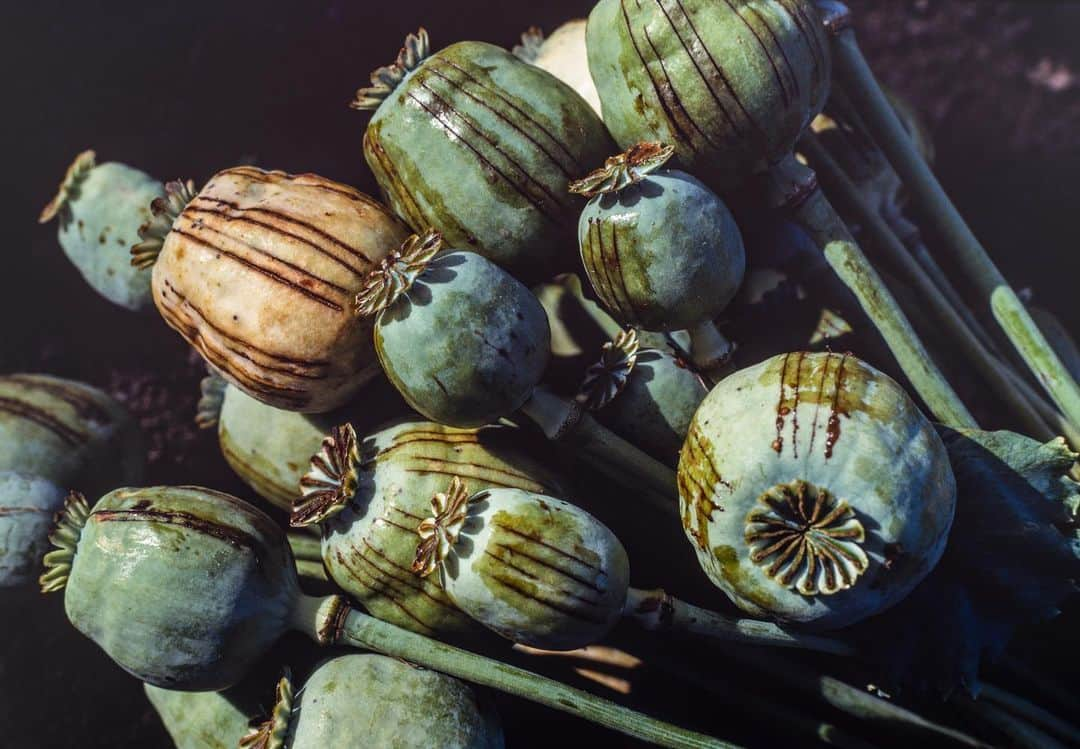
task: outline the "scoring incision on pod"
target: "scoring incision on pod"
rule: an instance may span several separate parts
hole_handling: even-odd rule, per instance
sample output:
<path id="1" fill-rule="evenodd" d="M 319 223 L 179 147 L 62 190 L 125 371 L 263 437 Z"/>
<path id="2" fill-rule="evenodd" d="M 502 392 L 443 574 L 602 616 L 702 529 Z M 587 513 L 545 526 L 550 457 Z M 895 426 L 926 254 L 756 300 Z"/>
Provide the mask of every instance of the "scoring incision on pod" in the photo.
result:
<path id="1" fill-rule="evenodd" d="M 625 549 L 611 531 L 591 515 L 570 503 L 521 489 L 495 488 L 470 494 L 467 484 L 454 476 L 445 492 L 436 492 L 431 501 L 432 514 L 418 526 L 419 540 L 412 570 L 425 578 L 437 571 L 447 594 L 462 610 L 508 640 L 530 646 L 559 650 L 578 648 L 599 641 L 621 617 L 629 586 L 629 562 Z"/>
<path id="2" fill-rule="evenodd" d="M 291 525 L 298 527 L 319 523 L 323 536 L 323 561 L 334 582 L 379 618 L 425 634 L 469 632 L 476 627 L 447 597 L 437 578 L 413 579 L 409 569 L 416 552 L 416 527 L 430 512 L 431 496 L 445 488 L 449 475 L 462 475 L 476 488 L 514 487 L 535 492 L 560 493 L 564 491 L 557 478 L 528 452 L 510 428 L 457 429 L 426 421 L 405 420 L 376 432 L 359 444 L 352 425 L 335 428 L 326 438 L 319 453 L 311 459 L 311 471 L 301 481 L 303 495 L 295 504 Z"/>
<path id="3" fill-rule="evenodd" d="M 295 690 L 288 673 L 277 684 L 274 704 L 270 718 L 254 728 L 239 742 L 242 749 L 319 749 L 326 747 L 385 747 L 389 749 L 410 749 L 414 747 L 436 747 L 450 749 L 500 749 L 505 745 L 500 722 L 492 704 L 480 700 L 469 686 L 452 677 L 379 654 L 348 654 L 326 660 L 316 667 L 299 690 Z"/>
<path id="4" fill-rule="evenodd" d="M 154 301 L 167 323 L 179 332 L 223 377 L 253 397 L 278 408 L 311 413 L 324 412 L 344 403 L 378 373 L 368 324 L 353 317 L 352 302 L 370 269 L 406 238 L 406 230 L 382 205 L 351 187 L 311 174 L 294 175 L 250 167 L 236 167 L 217 173 L 197 195 L 190 184 L 168 183 L 168 197 L 153 202 L 154 219 L 139 231 L 144 241 L 132 248 L 133 264 L 153 267 Z"/>
<path id="5" fill-rule="evenodd" d="M 409 35 L 395 63 L 372 73 L 372 86 L 358 90 L 353 108 L 374 111 L 364 136 L 364 155 L 391 207 L 418 233 L 434 226 L 451 245 L 481 253 L 529 284 L 576 267 L 571 245 L 577 208 L 565 185 L 611 151 L 611 141 L 601 120 L 575 91 L 546 71 L 523 62 L 502 48 L 481 42 L 463 41 L 432 54 L 425 29 L 414 35 Z"/>
<path id="6" fill-rule="evenodd" d="M 808 0 L 762 0 L 753 3 L 686 0 L 676 3 L 601 0 L 590 14 L 587 32 L 589 66 L 603 107 L 604 121 L 622 148 L 646 140 L 673 144 L 677 163 L 723 191 L 735 187 L 749 174 L 763 172 L 789 154 L 798 136 L 825 103 L 830 79 L 828 44 L 815 8 Z"/>
<path id="7" fill-rule="evenodd" d="M 906 596 L 937 563 L 944 549 L 956 506 L 956 484 L 944 445 L 932 426 L 896 382 L 853 356 L 829 353 L 788 353 L 728 376 L 711 391 L 695 415 L 679 464 L 679 494 L 684 528 L 707 575 L 742 609 L 754 615 L 823 629 L 843 627 L 886 609 Z"/>
<path id="8" fill-rule="evenodd" d="M 716 194 L 689 173 L 663 168 L 675 149 L 657 142 L 642 142 L 607 160 L 602 167 L 570 185 L 570 190 L 590 198 L 579 219 L 578 234 L 582 261 L 592 285 L 609 311 L 624 324 L 655 331 L 689 330 L 690 352 L 695 364 L 704 369 L 716 368 L 729 358 L 732 348 L 712 323 L 734 297 L 744 277 L 746 261 L 741 234 L 730 211 Z"/>
<path id="9" fill-rule="evenodd" d="M 129 248 L 137 241 L 139 228 L 150 219 L 150 202 L 165 195 L 163 183 L 141 171 L 117 162 L 97 163 L 94 151 L 88 150 L 79 154 L 69 167 L 57 194 L 40 214 L 39 223 L 45 223 L 56 217 L 59 221 L 58 238 L 62 249 L 84 278 L 98 293 L 113 303 L 132 310 L 148 308 L 152 304 L 149 274 L 133 267 L 130 262 Z"/>

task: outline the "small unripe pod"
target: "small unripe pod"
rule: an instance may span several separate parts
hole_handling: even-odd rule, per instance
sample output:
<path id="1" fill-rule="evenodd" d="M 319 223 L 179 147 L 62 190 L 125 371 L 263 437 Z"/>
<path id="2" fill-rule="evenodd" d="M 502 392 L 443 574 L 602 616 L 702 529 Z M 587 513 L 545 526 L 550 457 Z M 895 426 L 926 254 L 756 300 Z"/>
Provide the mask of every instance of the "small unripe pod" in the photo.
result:
<path id="1" fill-rule="evenodd" d="M 711 391 L 696 414 L 679 463 L 679 494 L 684 528 L 706 573 L 743 611 L 824 629 L 842 627 L 882 611 L 905 597 L 937 563 L 943 551 L 956 506 L 956 484 L 942 440 L 904 391 L 888 377 L 850 355 L 795 353 L 781 355 L 728 376 Z"/>
<path id="2" fill-rule="evenodd" d="M 604 344 L 601 360 L 588 369 L 578 400 L 595 412 L 598 420 L 620 436 L 667 463 L 675 464 L 695 412 L 708 393 L 708 389 L 700 377 L 683 362 L 665 351 L 657 349 L 639 349 L 638 334 L 632 329 L 619 334 L 613 341 Z"/>
<path id="3" fill-rule="evenodd" d="M 389 383 L 382 376 L 364 386 L 355 398 L 346 405 L 324 414 L 304 414 L 275 408 L 253 398 L 214 374 L 203 380 L 203 397 L 197 422 L 206 429 L 216 425 L 221 453 L 232 470 L 258 494 L 275 506 L 288 512 L 301 492 L 299 480 L 308 471 L 311 456 L 317 452 L 325 434 L 335 425 L 348 421 L 364 434 L 394 416 L 406 413 L 408 409 Z"/>
<path id="4" fill-rule="evenodd" d="M 257 716 L 258 710 L 250 711 L 238 704 L 233 690 L 192 692 L 165 689 L 144 683 L 144 691 L 165 727 L 176 749 L 234 749 L 248 732 L 251 720 Z"/>
<path id="5" fill-rule="evenodd" d="M 40 573 L 41 558 L 48 548 L 48 538 L 54 515 L 62 509 L 66 491 L 52 482 L 38 476 L 12 471 L 0 471 L 0 588 L 32 582 Z"/>
<path id="6" fill-rule="evenodd" d="M 295 694 L 288 674 L 278 683 L 272 717 L 252 730 L 239 745 L 258 749 L 322 749 L 326 747 L 376 747 L 388 749 L 412 749 L 425 746 L 452 749 L 500 749 L 504 744 L 500 722 L 492 707 L 477 700 L 473 690 L 457 679 L 378 654 L 348 654 L 321 662 Z"/>
<path id="7" fill-rule="evenodd" d="M 59 217 L 59 242 L 65 254 L 91 286 L 109 301 L 132 310 L 151 307 L 150 274 L 131 265 L 129 249 L 138 239 L 138 230 L 150 217 L 150 202 L 165 195 L 162 182 L 134 168 L 114 162 L 96 165 L 94 152 L 88 150 L 79 154 L 69 168 L 58 193 L 40 215 L 40 223 Z"/>
<path id="8" fill-rule="evenodd" d="M 102 391 L 83 383 L 41 374 L 0 375 L 0 470 L 9 470 L 44 478 L 61 487 L 77 485 L 100 493 L 141 480 L 144 461 L 142 439 L 137 425 L 122 406 Z"/>
<path id="9" fill-rule="evenodd" d="M 293 609 L 300 594 L 292 558 L 282 530 L 260 511 L 229 495 L 195 487 L 154 487 L 142 489 L 119 489 L 103 496 L 91 510 L 81 495 L 73 494 L 52 538 L 58 549 L 45 556 L 47 570 L 41 579 L 44 592 L 63 589 L 66 614 L 73 625 L 94 641 L 121 667 L 147 683 L 172 689 L 199 691 L 221 689 L 236 683 L 290 625 Z"/>
<path id="10" fill-rule="evenodd" d="M 374 616 L 423 634 L 472 632 L 476 625 L 450 601 L 436 577 L 414 579 L 408 571 L 416 553 L 416 527 L 430 511 L 431 496 L 445 487 L 448 475 L 464 476 L 475 488 L 514 487 L 538 492 L 563 493 L 559 480 L 524 448 L 511 429 L 500 427 L 462 430 L 426 421 L 404 420 L 368 436 L 360 447 L 351 425 L 333 430 L 311 462 L 311 472 L 301 480 L 304 495 L 295 505 L 292 524 L 297 527 L 317 523 L 323 528 L 323 562 L 335 583 L 365 606 Z"/>
<path id="11" fill-rule="evenodd" d="M 155 220 L 141 231 L 144 241 L 132 249 L 134 263 L 153 266 L 154 301 L 167 323 L 181 334 L 223 377 L 255 398 L 278 408 L 311 413 L 325 412 L 345 403 L 378 372 L 367 323 L 352 315 L 352 300 L 370 269 L 405 238 L 404 228 L 383 206 L 353 188 L 310 174 L 294 175 L 248 167 L 237 167 L 217 173 L 197 195 L 191 187 L 170 182 L 168 199 L 154 202 Z"/>
<path id="12" fill-rule="evenodd" d="M 376 351 L 386 375 L 413 408 L 431 420 L 457 427 L 481 426 L 514 412 L 527 401 L 544 373 L 550 354 L 550 335 L 546 315 L 540 303 L 525 286 L 493 263 L 472 252 L 449 251 L 438 254 L 443 240 L 436 232 L 411 239 L 399 254 L 389 258 L 371 278 L 357 301 L 361 314 L 377 314 L 374 334 Z"/>
<path id="13" fill-rule="evenodd" d="M 565 184 L 610 152 L 610 139 L 600 119 L 577 93 L 552 75 L 491 44 L 467 41 L 431 54 L 426 30 L 409 36 L 395 63 L 372 74 L 372 87 L 359 89 L 353 108 L 374 111 L 364 136 L 364 155 L 392 209 L 418 233 L 432 227 L 440 231 L 452 246 L 476 251 L 530 283 L 576 268 L 570 244 L 577 207 Z"/>
<path id="14" fill-rule="evenodd" d="M 465 484 L 455 477 L 446 493 L 437 493 L 432 500 L 433 516 L 421 523 L 414 571 L 425 576 L 439 569 L 446 592 L 466 613 L 513 642 L 549 649 L 569 650 L 601 640 L 621 616 L 629 584 L 629 560 L 620 542 L 606 526 L 573 504 L 519 489 L 489 489 L 470 495 Z"/>
<path id="15" fill-rule="evenodd" d="M 809 0 L 761 0 L 752 3 L 685 0 L 671 5 L 601 0 L 590 14 L 587 32 L 589 65 L 602 105 L 604 120 L 622 149 L 641 141 L 659 141 L 676 146 L 676 163 L 721 190 L 733 188 L 754 172 L 762 172 L 789 155 L 797 137 L 823 107 L 831 78 L 828 44 L 815 9 Z"/>

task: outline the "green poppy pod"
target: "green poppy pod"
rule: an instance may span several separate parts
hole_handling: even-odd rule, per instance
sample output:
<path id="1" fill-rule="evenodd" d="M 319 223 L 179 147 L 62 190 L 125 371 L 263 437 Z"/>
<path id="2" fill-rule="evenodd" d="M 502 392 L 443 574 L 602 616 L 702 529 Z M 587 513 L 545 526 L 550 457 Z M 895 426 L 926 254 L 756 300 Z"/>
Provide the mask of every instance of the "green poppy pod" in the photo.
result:
<path id="1" fill-rule="evenodd" d="M 679 462 L 678 483 L 684 528 L 707 575 L 742 609 L 752 614 L 819 629 L 841 628 L 877 613 L 900 601 L 933 569 L 942 555 L 956 505 L 956 484 L 945 448 L 933 427 L 896 382 L 852 356 L 828 353 L 789 353 L 729 375 L 712 390 L 696 414 Z"/>
<path id="2" fill-rule="evenodd" d="M 327 747 L 378 747 L 388 749 L 412 749 L 418 747 L 436 747 L 450 749 L 501 749 L 504 745 L 501 725 L 492 705 L 479 701 L 472 689 L 457 679 L 378 654 L 348 654 L 329 659 L 315 668 L 299 691 L 294 692 L 288 673 L 277 685 L 275 702 L 270 719 L 255 728 L 239 743 L 243 749 L 320 749 Z"/>
<path id="3" fill-rule="evenodd" d="M 619 334 L 614 340 L 604 344 L 600 360 L 589 368 L 577 399 L 595 413 L 598 420 L 620 436 L 667 463 L 675 464 L 695 412 L 708 393 L 708 389 L 701 377 L 684 362 L 666 351 L 652 348 L 640 348 L 637 332 L 631 329 Z"/>
<path id="4" fill-rule="evenodd" d="M 571 245 L 577 208 L 565 184 L 611 150 L 611 141 L 599 117 L 575 91 L 546 71 L 522 61 L 495 45 L 463 41 L 432 54 L 426 30 L 422 30 L 408 37 L 395 63 L 372 73 L 372 86 L 358 90 L 353 108 L 374 111 L 364 136 L 364 155 L 391 208 L 417 232 L 433 227 L 443 233 L 449 244 L 484 255 L 526 282 L 534 282 L 575 268 Z"/>
<path id="5" fill-rule="evenodd" d="M 420 523 L 413 571 L 425 577 L 438 570 L 447 593 L 462 610 L 494 631 L 516 643 L 548 649 L 571 650 L 600 640 L 622 616 L 629 586 L 629 560 L 620 542 L 606 526 L 573 504 L 521 489 L 495 488 L 471 494 L 466 484 L 455 476 L 446 491 L 435 494 L 431 502 L 432 515 Z"/>
<path id="6" fill-rule="evenodd" d="M 303 496 L 295 503 L 292 524 L 299 527 L 315 524 L 321 526 L 323 562 L 335 583 L 380 618 L 424 634 L 454 634 L 475 631 L 475 624 L 448 599 L 437 578 L 412 579 L 409 569 L 415 555 L 417 526 L 429 512 L 431 497 L 445 487 L 448 475 L 461 475 L 477 488 L 514 487 L 535 492 L 563 493 L 562 483 L 529 452 L 510 428 L 457 429 L 426 421 L 404 420 L 371 434 L 359 445 L 352 425 L 335 428 L 326 438 L 320 451 L 311 459 L 311 470 L 301 481 Z"/>
<path id="7" fill-rule="evenodd" d="M 707 368 L 730 355 L 730 344 L 713 344 L 719 335 L 712 323 L 734 297 L 744 277 L 746 261 L 742 237 L 730 211 L 716 194 L 693 176 L 674 170 L 659 170 L 675 150 L 659 143 L 638 143 L 619 156 L 609 158 L 603 167 L 571 185 L 570 190 L 591 198 L 582 213 L 578 230 L 582 261 L 594 289 L 607 308 L 622 324 L 656 331 L 691 330 L 694 361 Z"/>
<path id="8" fill-rule="evenodd" d="M 275 408 L 253 398 L 214 374 L 203 379 L 197 422 L 203 429 L 216 427 L 221 454 L 235 473 L 258 494 L 276 507 L 289 513 L 300 492 L 300 479 L 308 470 L 311 456 L 317 452 L 325 434 L 335 425 L 348 421 L 363 433 L 397 415 L 403 414 L 409 410 L 389 383 L 380 377 L 364 386 L 349 404 L 324 414 L 304 414 Z"/>
<path id="9" fill-rule="evenodd" d="M 58 239 L 63 251 L 88 283 L 100 294 L 113 303 L 132 310 L 144 309 L 152 305 L 150 274 L 131 266 L 129 249 L 138 239 L 138 229 L 151 218 L 150 203 L 165 195 L 164 184 L 139 170 L 112 161 L 98 165 L 94 151 L 88 150 L 79 154 L 69 168 L 57 194 L 41 213 L 39 223 L 45 223 L 55 218 L 59 219 Z"/>
<path id="10" fill-rule="evenodd" d="M 54 515 L 62 509 L 66 492 L 59 486 L 44 478 L 15 471 L 0 471 L 0 588 L 22 585 L 34 581 L 40 572 L 41 557 L 49 549 L 48 536 L 52 526 Z"/>
<path id="11" fill-rule="evenodd" d="M 81 495 L 73 494 L 50 540 L 59 548 L 45 556 L 46 571 L 40 580 L 45 593 L 63 589 L 66 614 L 73 625 L 100 646 L 118 665 L 147 683 L 171 689 L 202 691 L 221 689 L 236 683 L 291 624 L 294 607 L 301 596 L 292 559 L 283 531 L 261 512 L 232 496 L 196 487 L 155 487 L 139 489 L 118 489 L 102 497 L 91 509 Z"/>
<path id="12" fill-rule="evenodd" d="M 61 487 L 82 486 L 99 494 L 141 480 L 145 457 L 139 428 L 123 407 L 101 390 L 79 382 L 41 374 L 0 374 L 0 471 L 13 471 L 45 479 Z"/>
<path id="13" fill-rule="evenodd" d="M 658 141 L 674 145 L 677 164 L 722 191 L 736 187 L 749 174 L 763 172 L 789 155 L 798 136 L 825 104 L 830 78 L 828 42 L 813 4 L 807 0 L 760 0 L 756 2 L 717 2 L 713 0 L 651 1 L 601 0 L 590 14 L 587 30 L 588 63 L 602 104 L 603 119 L 622 149 L 642 141 Z"/>
<path id="14" fill-rule="evenodd" d="M 431 230 L 422 237 L 415 235 L 370 274 L 366 285 L 356 299 L 360 316 L 377 315 L 374 326 L 375 348 L 386 375 L 413 409 L 432 420 L 459 428 L 488 424 L 519 409 L 530 397 L 546 368 L 550 354 L 550 334 L 545 311 L 530 290 L 495 264 L 475 253 L 455 250 L 442 252 L 442 237 Z"/>
<path id="15" fill-rule="evenodd" d="M 294 175 L 244 166 L 220 171 L 197 194 L 192 184 L 168 183 L 167 197 L 153 202 L 153 220 L 139 230 L 143 241 L 132 248 L 132 262 L 140 267 L 153 266 L 152 283 L 155 303 L 162 316 L 221 376 L 253 397 L 280 409 L 319 414 L 344 404 L 378 373 L 368 324 L 351 315 L 351 303 L 369 271 L 406 237 L 405 229 L 382 205 L 351 187 L 311 174 Z"/>
<path id="16" fill-rule="evenodd" d="M 250 710 L 238 699 L 235 690 L 192 692 L 165 689 L 144 683 L 145 694 L 164 725 L 176 749 L 234 749 L 248 732 L 251 720 L 258 715 L 258 709 Z"/>

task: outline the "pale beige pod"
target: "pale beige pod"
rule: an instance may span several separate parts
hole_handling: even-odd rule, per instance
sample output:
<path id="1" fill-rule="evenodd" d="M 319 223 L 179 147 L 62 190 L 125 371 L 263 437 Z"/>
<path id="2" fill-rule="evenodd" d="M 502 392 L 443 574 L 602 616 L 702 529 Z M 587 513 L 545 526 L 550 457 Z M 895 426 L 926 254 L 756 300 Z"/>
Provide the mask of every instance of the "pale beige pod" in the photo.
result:
<path id="1" fill-rule="evenodd" d="M 145 241 L 133 248 L 134 264 L 154 264 L 152 286 L 154 301 L 163 317 L 228 380 L 258 400 L 279 408 L 310 413 L 325 412 L 344 403 L 380 370 L 372 344 L 371 323 L 352 315 L 354 298 L 370 269 L 407 237 L 408 232 L 386 208 L 354 188 L 311 174 L 293 175 L 250 167 L 236 167 L 217 173 L 198 194 L 178 183 L 170 183 L 168 197 L 155 202 L 155 219 L 139 232 Z"/>

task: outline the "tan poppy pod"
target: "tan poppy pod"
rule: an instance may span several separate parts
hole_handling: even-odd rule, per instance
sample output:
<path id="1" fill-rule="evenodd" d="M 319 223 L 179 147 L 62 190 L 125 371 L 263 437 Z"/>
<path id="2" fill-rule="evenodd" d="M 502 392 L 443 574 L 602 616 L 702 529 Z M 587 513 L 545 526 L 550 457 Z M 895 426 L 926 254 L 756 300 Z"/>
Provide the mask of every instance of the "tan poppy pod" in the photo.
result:
<path id="1" fill-rule="evenodd" d="M 311 413 L 324 412 L 344 403 L 380 370 L 372 342 L 370 321 L 358 320 L 352 313 L 353 300 L 369 270 L 408 236 L 403 226 L 379 203 L 350 187 L 312 174 L 293 175 L 250 167 L 236 167 L 217 173 L 197 195 L 189 184 L 169 183 L 166 198 L 154 201 L 154 219 L 139 231 L 144 241 L 132 249 L 134 265 L 153 265 L 152 296 L 164 319 L 230 381 L 256 399 L 281 409 Z"/>

